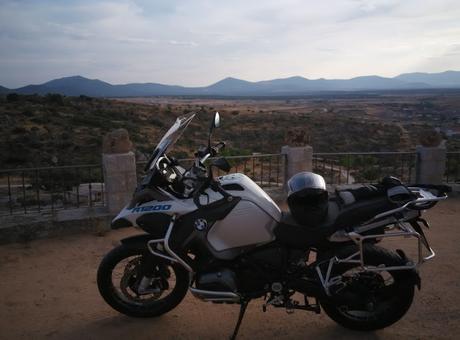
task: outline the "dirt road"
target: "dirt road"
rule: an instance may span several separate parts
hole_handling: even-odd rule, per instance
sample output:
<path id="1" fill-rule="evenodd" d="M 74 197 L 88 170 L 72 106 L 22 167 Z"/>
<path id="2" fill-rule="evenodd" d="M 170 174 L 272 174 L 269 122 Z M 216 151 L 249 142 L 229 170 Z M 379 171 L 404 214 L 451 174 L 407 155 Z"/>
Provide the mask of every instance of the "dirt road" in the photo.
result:
<path id="1" fill-rule="evenodd" d="M 104 236 L 90 235 L 78 235 L 54 239 L 33 241 L 27 244 L 13 244 L 0 247 L 0 339 L 34 338 L 49 339 L 225 339 L 231 334 L 238 312 L 238 305 L 216 305 L 198 301 L 189 294 L 180 306 L 168 314 L 156 319 L 133 319 L 119 314 L 106 305 L 98 293 L 95 282 L 96 269 L 102 256 L 114 246 L 121 237 L 137 232 L 133 230 L 112 231 Z M 261 311 L 262 300 L 252 301 L 240 331 L 240 339 L 330 339 L 334 338 L 349 339 L 398 339 L 458 338 L 460 330 L 460 199 L 456 198 L 442 203 L 426 214 L 432 225 L 428 235 L 437 254 L 436 258 L 422 267 L 422 290 L 416 293 L 415 302 L 405 318 L 390 328 L 372 333 L 360 333 L 349 331 L 335 324 L 324 314 L 318 315 L 300 311 L 288 316 L 283 309 L 269 309 L 266 314 Z"/>

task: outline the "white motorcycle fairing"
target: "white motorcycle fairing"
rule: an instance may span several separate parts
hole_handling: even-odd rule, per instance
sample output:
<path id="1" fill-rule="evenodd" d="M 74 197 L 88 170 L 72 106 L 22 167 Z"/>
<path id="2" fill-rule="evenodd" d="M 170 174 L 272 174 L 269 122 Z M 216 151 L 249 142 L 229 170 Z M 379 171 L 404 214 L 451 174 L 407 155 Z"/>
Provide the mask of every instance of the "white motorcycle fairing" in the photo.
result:
<path id="1" fill-rule="evenodd" d="M 207 234 L 207 240 L 218 257 L 218 252 L 223 252 L 231 249 L 264 244 L 273 241 L 275 238 L 273 230 L 281 219 L 281 210 L 271 198 L 254 182 L 246 175 L 239 173 L 219 177 L 219 183 L 233 196 L 241 199 L 223 220 L 211 221 L 205 221 L 208 225 Z M 132 206 L 127 206 L 115 217 L 114 222 L 121 220 L 125 221 L 133 226 L 146 227 L 139 221 L 142 216 L 150 215 L 152 223 L 158 223 L 158 228 L 164 228 L 165 221 L 163 217 L 168 214 L 171 218 L 174 214 L 177 218 L 199 210 L 191 198 L 187 199 L 178 199 L 165 191 L 161 193 L 170 199 L 159 201 L 155 200 Z M 208 188 L 200 198 L 201 204 L 210 204 L 222 199 L 221 195 Z M 230 254 L 221 254 L 225 259 Z M 154 221 L 157 216 L 159 221 Z M 156 228 L 153 224 L 150 228 Z"/>
<path id="2" fill-rule="evenodd" d="M 280 222 L 281 216 L 281 210 L 268 194 L 246 175 L 241 173 L 236 173 L 227 175 L 218 178 L 222 186 L 224 186 L 228 192 L 235 196 L 238 196 L 245 200 L 251 201 L 257 205 L 275 220 Z M 245 190 L 235 190 L 234 185 L 239 185 Z"/>
<path id="3" fill-rule="evenodd" d="M 273 231 L 281 217 L 281 210 L 271 198 L 254 182 L 246 175 L 240 173 L 236 173 L 220 177 L 219 180 L 222 186 L 228 192 L 234 196 L 241 197 L 241 200 L 224 219 L 216 221 L 207 234 L 208 243 L 217 251 L 222 251 L 233 248 L 263 244 L 274 240 L 275 236 Z"/>
<path id="4" fill-rule="evenodd" d="M 169 200 L 161 200 L 163 201 L 154 200 L 138 204 L 133 207 L 129 205 L 125 206 L 115 218 L 112 222 L 113 225 L 118 220 L 127 220 L 132 226 L 143 227 L 138 224 L 138 219 L 146 214 L 157 213 L 166 214 L 171 216 L 175 215 L 180 216 L 192 212 L 197 209 L 197 208 L 192 199 L 179 199 L 164 191 L 163 192 L 164 195 L 170 198 Z"/>

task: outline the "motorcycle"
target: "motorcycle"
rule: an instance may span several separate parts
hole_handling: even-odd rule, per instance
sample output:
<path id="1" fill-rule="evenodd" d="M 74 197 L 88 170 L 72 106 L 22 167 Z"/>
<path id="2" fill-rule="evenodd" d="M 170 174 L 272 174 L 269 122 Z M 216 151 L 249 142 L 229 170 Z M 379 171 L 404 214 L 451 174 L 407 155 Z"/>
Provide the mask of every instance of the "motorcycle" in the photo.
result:
<path id="1" fill-rule="evenodd" d="M 240 312 L 232 337 L 236 337 L 248 303 L 253 299 L 264 298 L 263 311 L 270 307 L 285 308 L 288 314 L 298 309 L 318 313 L 322 310 L 337 323 L 349 329 L 369 331 L 388 327 L 404 316 L 413 301 L 415 286 L 421 287 L 418 266 L 435 256 L 422 229 L 427 223 L 421 216 L 423 211 L 446 199 L 450 187 L 439 185 L 406 185 L 394 177 L 386 177 L 378 184 L 338 190 L 330 197 L 323 178 L 317 174 L 302 172 L 292 177 L 287 183 L 289 211 L 285 212 L 248 176 L 238 173 L 215 177 L 213 173 L 215 168 L 228 173 L 231 168 L 225 158 L 216 157 L 225 146 L 223 141 L 212 146 L 211 139 L 214 129 L 220 126 L 220 116 L 216 112 L 209 131 L 207 146 L 198 148 L 193 164 L 187 169 L 165 153 L 180 137 L 196 114 L 192 113 L 178 118 L 156 147 L 145 167 L 145 175 L 138 186 L 131 201 L 112 221 L 111 228 L 138 227 L 147 233 L 126 238 L 103 258 L 97 273 L 97 282 L 100 293 L 107 303 L 117 311 L 132 317 L 156 317 L 176 308 L 189 290 L 196 298 L 204 301 L 239 304 Z M 401 248 L 393 251 L 377 244 L 388 238 L 414 238 L 419 252 L 415 260 L 409 259 Z"/>

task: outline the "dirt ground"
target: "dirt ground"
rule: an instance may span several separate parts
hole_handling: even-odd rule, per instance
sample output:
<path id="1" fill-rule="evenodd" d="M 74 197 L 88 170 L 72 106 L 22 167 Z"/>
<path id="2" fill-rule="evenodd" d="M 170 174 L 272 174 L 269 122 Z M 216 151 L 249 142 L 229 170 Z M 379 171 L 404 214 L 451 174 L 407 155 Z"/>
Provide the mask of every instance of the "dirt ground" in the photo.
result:
<path id="1" fill-rule="evenodd" d="M 103 255 L 116 245 L 118 240 L 137 231 L 133 230 L 111 231 L 103 236 L 85 234 L 35 241 L 25 244 L 13 244 L 0 247 L 0 339 L 32 338 L 37 339 L 179 339 L 224 339 L 230 337 L 238 312 L 238 305 L 216 305 L 199 301 L 188 294 L 182 304 L 164 316 L 153 319 L 135 319 L 124 316 L 113 310 L 99 296 L 95 282 L 97 266 Z M 438 205 L 426 214 L 433 228 L 427 233 L 437 254 L 434 260 L 421 267 L 422 291 L 417 291 L 414 303 L 407 315 L 395 325 L 380 331 L 369 333 L 352 332 L 337 325 L 324 314 L 318 315 L 301 310 L 289 315 L 282 309 L 268 309 L 267 314 L 261 311 L 262 300 L 252 301 L 240 330 L 240 339 L 303 339 L 307 338 L 320 339 L 353 339 L 358 337 L 364 339 L 425 339 L 432 338 L 459 339 L 460 328 L 460 198 L 453 198 Z"/>

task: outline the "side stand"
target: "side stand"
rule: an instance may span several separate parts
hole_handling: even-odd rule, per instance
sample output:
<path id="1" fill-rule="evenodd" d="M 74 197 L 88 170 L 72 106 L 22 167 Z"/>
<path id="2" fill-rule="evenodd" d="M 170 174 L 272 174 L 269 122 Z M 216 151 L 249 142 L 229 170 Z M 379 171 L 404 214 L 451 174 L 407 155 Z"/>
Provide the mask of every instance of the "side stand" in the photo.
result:
<path id="1" fill-rule="evenodd" d="M 240 310 L 238 318 L 238 320 L 235 326 L 234 331 L 230 339 L 231 340 L 235 340 L 237 336 L 241 323 L 245 313 L 247 307 L 250 301 L 251 300 L 243 300 L 240 305 Z"/>

